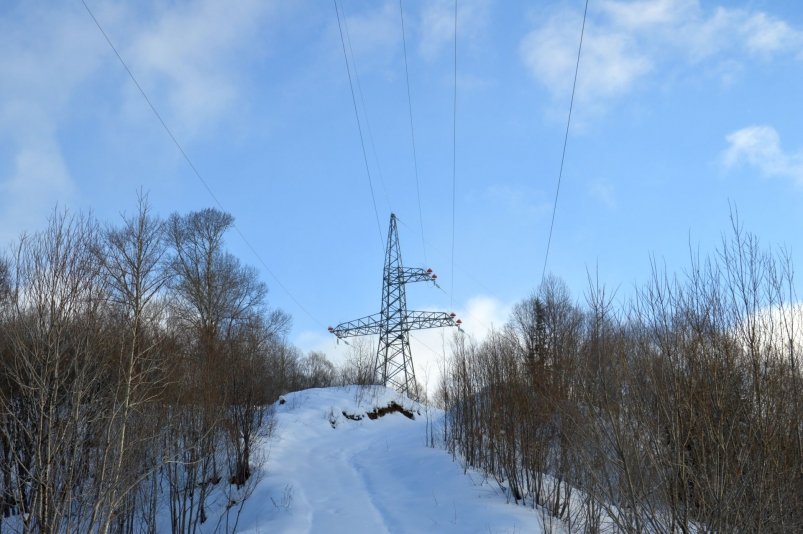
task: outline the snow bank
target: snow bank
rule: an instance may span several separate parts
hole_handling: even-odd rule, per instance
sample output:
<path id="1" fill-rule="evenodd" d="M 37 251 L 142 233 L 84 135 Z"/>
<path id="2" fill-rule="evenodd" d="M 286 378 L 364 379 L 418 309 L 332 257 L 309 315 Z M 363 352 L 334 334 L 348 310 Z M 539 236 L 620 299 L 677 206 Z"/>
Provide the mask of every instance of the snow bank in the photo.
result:
<path id="1" fill-rule="evenodd" d="M 268 456 L 264 477 L 245 506 L 239 524 L 239 532 L 328 533 L 463 533 L 542 532 L 540 515 L 532 509 L 508 504 L 497 485 L 483 480 L 480 474 L 464 471 L 445 451 L 425 447 L 427 417 L 443 418 L 441 412 L 427 413 L 423 407 L 391 390 L 381 387 L 349 387 L 308 390 L 287 395 L 277 403 L 275 432 L 265 451 Z M 370 419 L 367 414 L 394 405 L 384 416 Z"/>

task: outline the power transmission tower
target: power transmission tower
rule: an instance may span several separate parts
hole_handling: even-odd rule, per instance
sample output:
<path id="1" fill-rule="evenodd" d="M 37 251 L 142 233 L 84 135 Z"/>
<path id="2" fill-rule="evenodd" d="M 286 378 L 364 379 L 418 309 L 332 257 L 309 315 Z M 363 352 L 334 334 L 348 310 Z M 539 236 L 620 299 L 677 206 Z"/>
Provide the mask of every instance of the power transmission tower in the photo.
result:
<path id="1" fill-rule="evenodd" d="M 461 321 L 455 318 L 455 313 L 418 311 L 407 311 L 405 285 L 410 282 L 435 282 L 437 276 L 429 269 L 403 267 L 402 262 L 395 214 L 391 213 L 383 275 L 382 303 L 381 312 L 341 324 L 327 329 L 340 339 L 356 336 L 379 334 L 379 344 L 374 366 L 376 379 L 383 385 L 392 387 L 412 398 L 418 398 L 418 394 L 409 341 L 409 332 L 413 330 L 449 326 L 460 327 Z"/>

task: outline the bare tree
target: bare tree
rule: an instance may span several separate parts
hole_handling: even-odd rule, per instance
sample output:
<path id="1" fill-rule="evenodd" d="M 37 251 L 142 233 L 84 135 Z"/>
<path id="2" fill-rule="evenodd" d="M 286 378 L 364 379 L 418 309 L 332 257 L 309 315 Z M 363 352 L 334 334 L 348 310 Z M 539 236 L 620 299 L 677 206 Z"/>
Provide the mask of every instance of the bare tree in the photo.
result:
<path id="1" fill-rule="evenodd" d="M 104 233 L 103 246 L 98 252 L 107 284 L 110 302 L 124 329 L 120 338 L 119 361 L 114 362 L 113 405 L 106 428 L 104 454 L 98 467 L 97 477 L 102 483 L 101 491 L 96 498 L 94 512 L 100 523 L 100 530 L 107 532 L 123 501 L 144 475 L 134 462 L 135 441 L 144 441 L 149 448 L 155 445 L 155 437 L 148 432 L 148 424 L 136 426 L 160 411 L 153 409 L 165 386 L 165 371 L 159 349 L 163 339 L 159 324 L 163 316 L 162 291 L 167 281 L 167 272 L 161 265 L 166 252 L 163 223 L 152 215 L 146 197 L 140 193 L 136 215 L 130 217 L 124 216 L 121 228 L 110 227 Z"/>
<path id="2" fill-rule="evenodd" d="M 21 239 L 15 253 L 15 284 L 6 332 L 9 347 L 3 362 L 4 387 L 0 400 L 0 410 L 7 416 L 2 429 L 4 445 L 11 448 L 6 454 L 13 483 L 13 501 L 21 513 L 24 530 L 46 532 L 91 527 L 91 504 L 81 496 L 95 494 L 88 471 L 93 466 L 93 451 L 85 445 L 93 443 L 102 424 L 101 396 L 97 393 L 104 381 L 106 369 L 102 363 L 106 348 L 108 325 L 103 316 L 104 291 L 94 250 L 97 242 L 97 230 L 91 219 L 55 211 L 45 231 Z"/>
<path id="3" fill-rule="evenodd" d="M 653 264 L 653 279 L 621 310 L 615 310 L 611 296 L 596 282 L 590 284 L 585 313 L 572 303 L 563 284 L 549 278 L 536 294 L 515 307 L 509 324 L 479 344 L 461 339 L 455 344 L 443 394 L 447 411 L 446 445 L 453 454 L 497 480 L 511 500 L 533 502 L 566 521 L 570 529 L 597 532 L 608 525 L 625 532 L 757 531 L 784 532 L 801 529 L 800 496 L 803 492 L 803 450 L 800 445 L 803 415 L 799 391 L 800 375 L 793 274 L 788 256 L 765 250 L 734 221 L 733 232 L 716 255 L 703 260 L 693 254 L 691 267 L 681 276 L 672 276 Z"/>
<path id="4" fill-rule="evenodd" d="M 223 235 L 233 219 L 215 209 L 173 217 L 166 223 L 152 215 L 145 196 L 140 194 L 136 214 L 122 217 L 122 224 L 100 230 L 94 219 L 55 211 L 45 231 L 21 238 L 10 257 L 0 259 L 0 532 L 5 518 L 11 516 L 11 529 L 29 532 L 91 531 L 114 532 L 156 531 L 158 511 L 167 502 L 173 532 L 195 532 L 208 518 L 210 504 L 222 511 L 216 528 L 235 529 L 242 505 L 258 482 L 264 458 L 258 451 L 272 429 L 270 405 L 285 385 L 300 383 L 297 352 L 284 341 L 289 315 L 264 307 L 266 290 L 253 269 L 244 266 L 223 248 Z"/>
<path id="5" fill-rule="evenodd" d="M 335 384 L 337 379 L 337 371 L 333 363 L 327 359 L 323 352 L 315 351 L 311 351 L 309 354 L 300 360 L 299 364 L 304 383 L 303 388 L 329 387 Z"/>
<path id="6" fill-rule="evenodd" d="M 349 348 L 347 357 L 340 367 L 340 383 L 343 385 L 372 385 L 376 383 L 375 368 L 376 348 L 371 342 L 369 338 L 361 337 L 349 341 Z"/>
<path id="7" fill-rule="evenodd" d="M 182 216 L 173 214 L 167 222 L 167 233 L 173 255 L 170 262 L 172 299 L 170 310 L 174 327 L 185 332 L 185 363 L 182 368 L 185 383 L 183 398 L 175 400 L 182 408 L 174 416 L 183 418 L 177 427 L 181 429 L 181 448 L 176 451 L 177 461 L 170 477 L 172 492 L 174 530 L 194 529 L 206 520 L 205 505 L 209 489 L 221 479 L 219 454 L 226 438 L 225 428 L 229 417 L 229 407 L 237 404 L 239 390 L 220 380 L 221 376 L 230 376 L 232 368 L 248 373 L 241 366 L 251 360 L 252 349 L 237 338 L 245 334 L 263 312 L 267 288 L 258 278 L 254 269 L 242 266 L 238 260 L 223 248 L 223 235 L 234 224 L 231 215 L 212 209 L 206 209 Z M 238 452 L 231 479 L 240 485 L 250 473 L 249 458 L 250 444 L 238 444 L 232 449 Z M 239 430 L 228 434 L 240 441 L 248 429 L 241 426 Z M 242 358 L 239 362 L 232 362 L 238 356 Z M 240 347 L 240 351 L 226 349 Z"/>

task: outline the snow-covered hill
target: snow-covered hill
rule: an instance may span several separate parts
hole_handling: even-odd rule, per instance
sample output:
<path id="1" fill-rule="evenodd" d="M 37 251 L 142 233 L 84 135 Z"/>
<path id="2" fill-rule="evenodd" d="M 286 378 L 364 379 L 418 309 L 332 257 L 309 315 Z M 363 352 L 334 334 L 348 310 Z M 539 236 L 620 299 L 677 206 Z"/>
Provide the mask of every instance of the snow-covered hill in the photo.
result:
<path id="1" fill-rule="evenodd" d="M 266 470 L 254 493 L 246 503 L 239 522 L 239 532 L 336 533 L 536 533 L 542 531 L 540 515 L 530 508 L 508 504 L 497 485 L 470 471 L 466 474 L 446 451 L 426 447 L 427 415 L 422 407 L 395 392 L 382 387 L 364 388 L 351 387 L 308 390 L 287 395 L 277 407 L 275 431 L 268 444 Z M 412 413 L 414 420 L 397 411 L 372 419 L 365 415 L 392 403 Z M 443 413 L 437 412 L 429 417 L 441 418 Z"/>

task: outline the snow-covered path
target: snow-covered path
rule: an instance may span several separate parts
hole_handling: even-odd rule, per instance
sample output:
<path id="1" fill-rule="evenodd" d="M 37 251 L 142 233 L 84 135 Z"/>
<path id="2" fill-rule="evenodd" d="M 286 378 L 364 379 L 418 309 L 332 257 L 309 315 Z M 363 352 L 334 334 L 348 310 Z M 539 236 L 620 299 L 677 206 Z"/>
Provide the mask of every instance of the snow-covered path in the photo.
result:
<path id="1" fill-rule="evenodd" d="M 358 404 L 356 388 L 331 388 L 305 391 L 288 395 L 277 411 L 277 428 L 271 441 L 266 475 L 246 505 L 239 526 L 240 532 L 337 533 L 436 533 L 541 532 L 539 515 L 531 509 L 508 504 L 495 484 L 485 482 L 476 474 L 464 475 L 462 468 L 445 451 L 425 447 L 426 418 L 423 410 L 412 421 L 400 413 L 392 413 L 375 420 L 352 421 L 343 416 L 343 412 L 359 415 L 395 400 L 411 408 L 413 403 L 384 388 L 373 388 Z"/>

